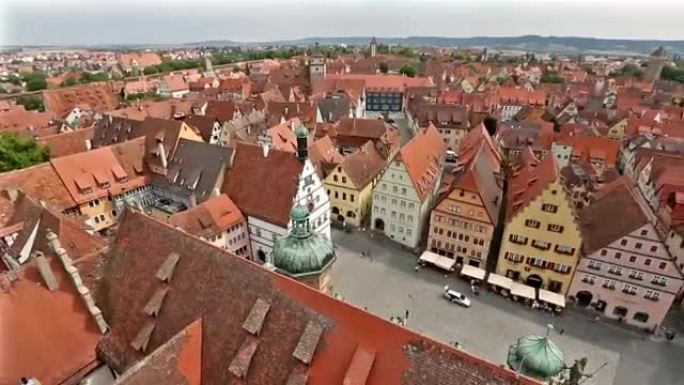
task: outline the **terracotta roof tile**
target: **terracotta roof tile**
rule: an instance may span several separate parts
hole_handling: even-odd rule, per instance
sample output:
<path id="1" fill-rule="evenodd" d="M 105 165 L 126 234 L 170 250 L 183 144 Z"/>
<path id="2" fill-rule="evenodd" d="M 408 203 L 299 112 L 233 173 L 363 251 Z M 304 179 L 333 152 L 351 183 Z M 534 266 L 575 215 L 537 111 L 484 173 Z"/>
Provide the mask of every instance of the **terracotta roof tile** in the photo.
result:
<path id="1" fill-rule="evenodd" d="M 110 86 L 106 83 L 91 83 L 93 84 L 43 91 L 43 97 L 46 110 L 61 115 L 67 112 L 77 105 L 84 106 L 93 111 L 102 112 L 114 109 L 119 105 L 118 101 Z"/>
<path id="2" fill-rule="evenodd" d="M 400 151 L 396 159 L 403 161 L 413 185 L 420 199 L 423 200 L 432 192 L 441 172 L 441 165 L 446 150 L 446 146 L 441 136 L 434 126 L 431 125 L 417 133 Z"/>
<path id="3" fill-rule="evenodd" d="M 286 227 L 289 222 L 289 215 L 299 182 L 299 177 L 303 168 L 303 163 L 292 153 L 276 150 L 269 150 L 266 158 L 261 146 L 244 143 L 237 143 L 232 166 L 227 173 L 223 185 L 222 192 L 226 193 L 240 209 L 244 215 L 256 217 L 280 226 Z"/>
<path id="4" fill-rule="evenodd" d="M 386 162 L 377 150 L 372 142 L 368 141 L 355 152 L 345 157 L 343 161 L 339 164 L 355 186 L 360 189 L 365 187 L 383 171 L 386 165 Z"/>
<path id="5" fill-rule="evenodd" d="M 197 320 L 190 324 L 120 377 L 116 380 L 115 385 L 146 385 L 155 384 L 178 385 L 202 385 L 201 379 L 203 332 L 201 320 Z"/>
<path id="6" fill-rule="evenodd" d="M 54 112 L 47 111 L 43 112 L 31 111 L 26 111 L 23 106 L 17 105 L 5 111 L 0 111 L 0 131 L 5 132 L 18 132 L 39 130 L 48 127 L 54 121 L 57 116 Z"/>
<path id="7" fill-rule="evenodd" d="M 187 232 L 196 236 L 207 238 L 215 235 L 233 226 L 244 222 L 245 218 L 237 207 L 225 193 L 211 198 L 200 204 L 185 211 L 180 212 L 170 216 L 168 220 L 169 224 L 182 229 Z"/>
<path id="8" fill-rule="evenodd" d="M 429 385 L 453 383 L 454 379 L 473 385 L 532 385 L 538 382 L 449 346 L 432 340 L 323 294 L 289 278 L 271 272 L 249 261 L 237 257 L 174 229 L 143 214 L 129 210 L 122 217 L 117 239 L 109 255 L 109 264 L 100 295 L 111 330 L 99 346 L 102 357 L 119 372 L 136 364 L 143 356 L 128 345 L 149 317 L 140 310 L 160 284 L 153 278 L 157 267 L 173 250 L 189 258 L 182 258 L 170 283 L 170 292 L 158 317 L 148 350 L 161 346 L 171 339 L 187 325 L 202 316 L 203 337 L 201 378 L 203 385 L 248 383 L 254 385 L 269 385 L 277 383 L 301 384 L 308 376 L 308 385 L 341 384 L 358 346 L 363 345 L 377 352 L 366 385 L 394 384 Z M 258 340 L 260 344 L 252 356 L 244 379 L 237 379 L 227 369 L 246 339 L 255 338 L 241 327 L 258 297 L 271 304 Z M 291 356 L 310 322 L 320 325 L 322 332 L 319 343 L 307 345 L 312 357 L 308 366 Z"/>
<path id="9" fill-rule="evenodd" d="M 38 143 L 46 146 L 49 148 L 51 157 L 59 157 L 73 154 L 81 152 L 88 151 L 94 137 L 95 130 L 93 126 L 88 128 L 81 129 L 53 135 L 41 137 L 37 139 Z"/>
<path id="10" fill-rule="evenodd" d="M 432 79 L 425 77 L 409 77 L 398 75 L 381 75 L 373 74 L 369 75 L 359 74 L 341 74 L 339 75 L 330 75 L 326 77 L 332 80 L 337 79 L 345 80 L 349 79 L 354 80 L 363 80 L 365 83 L 365 87 L 366 91 L 384 91 L 395 90 L 401 92 L 405 92 L 408 87 L 420 87 L 433 85 Z"/>
<path id="11" fill-rule="evenodd" d="M 537 166 L 527 165 L 518 170 L 509 181 L 507 210 L 506 217 L 508 222 L 522 209 L 536 198 L 548 185 L 556 180 L 559 176 L 554 157 L 547 155 Z"/>
<path id="12" fill-rule="evenodd" d="M 55 171 L 59 176 L 74 202 L 82 203 L 109 195 L 117 195 L 123 191 L 133 189 L 145 185 L 147 180 L 143 177 L 135 175 L 129 175 L 124 179 L 116 179 L 113 174 L 115 169 L 120 172 L 121 166 L 111 147 L 104 147 L 90 151 L 52 159 L 51 163 Z"/>
<path id="13" fill-rule="evenodd" d="M 602 194 L 600 198 L 591 202 L 588 206 L 578 212 L 579 216 L 584 248 L 586 255 L 606 246 L 633 231 L 649 223 L 649 220 L 636 200 L 631 189 L 627 183 L 621 182 L 600 189 Z M 615 220 L 615 215 L 619 213 L 619 220 Z"/>
<path id="14" fill-rule="evenodd" d="M 122 66 L 127 67 L 137 66 L 143 68 L 149 66 L 162 64 L 162 60 L 158 54 L 153 52 L 135 52 L 133 53 L 124 53 L 119 56 L 119 62 Z"/>
<path id="15" fill-rule="evenodd" d="M 18 383 L 21 376 L 30 376 L 38 378 L 43 385 L 56 385 L 65 383 L 69 380 L 78 382 L 79 371 L 87 368 L 94 369 L 96 362 L 95 348 L 101 336 L 83 301 L 66 273 L 58 258 L 50 258 L 49 263 L 59 286 L 58 290 L 51 292 L 46 288 L 34 262 L 20 268 L 18 272 L 19 280 L 7 285 L 7 277 L 0 276 L 0 325 L 0 350 L 11 354 L 4 354 L 0 363 L 0 383 L 7 384 Z"/>
<path id="16" fill-rule="evenodd" d="M 13 189 L 19 189 L 34 199 L 45 202 L 48 206 L 54 208 L 59 211 L 76 206 L 76 203 L 63 183 L 55 169 L 54 169 L 49 161 L 38 165 L 23 169 L 8 172 L 0 174 L 0 190 Z"/>

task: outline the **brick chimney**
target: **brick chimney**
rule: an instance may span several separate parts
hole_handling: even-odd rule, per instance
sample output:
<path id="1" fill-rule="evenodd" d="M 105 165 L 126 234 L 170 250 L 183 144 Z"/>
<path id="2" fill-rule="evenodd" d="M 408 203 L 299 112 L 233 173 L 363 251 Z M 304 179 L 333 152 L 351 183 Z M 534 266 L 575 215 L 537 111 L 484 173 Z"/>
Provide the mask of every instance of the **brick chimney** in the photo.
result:
<path id="1" fill-rule="evenodd" d="M 99 330 L 102 334 L 106 333 L 109 328 L 100 309 L 95 304 L 89 289 L 84 285 L 78 269 L 73 264 L 73 262 L 61 244 L 57 236 L 52 230 L 48 229 L 47 236 L 48 243 L 50 248 L 59 259 L 61 263 L 85 304 L 90 314 L 96 323 Z"/>

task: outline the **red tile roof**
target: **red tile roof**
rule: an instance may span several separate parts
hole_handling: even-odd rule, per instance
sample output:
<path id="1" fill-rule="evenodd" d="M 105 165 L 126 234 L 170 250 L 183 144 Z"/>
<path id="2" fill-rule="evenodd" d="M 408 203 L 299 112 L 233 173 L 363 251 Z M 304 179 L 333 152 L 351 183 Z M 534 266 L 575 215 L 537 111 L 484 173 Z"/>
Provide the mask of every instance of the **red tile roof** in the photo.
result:
<path id="1" fill-rule="evenodd" d="M 271 138 L 271 147 L 274 149 L 294 153 L 297 151 L 297 138 L 294 132 L 302 123 L 299 118 L 296 117 L 267 129 L 265 135 Z"/>
<path id="2" fill-rule="evenodd" d="M 360 189 L 365 187 L 383 171 L 386 166 L 385 160 L 375 147 L 372 141 L 368 141 L 353 153 L 345 157 L 343 161 L 339 165 L 355 186 Z"/>
<path id="3" fill-rule="evenodd" d="M 0 111 L 0 132 L 16 132 L 40 130 L 41 129 L 49 126 L 56 117 L 55 113 L 48 111 L 44 112 L 30 111 L 25 111 L 24 106 L 18 105 L 4 111 Z"/>
<path id="4" fill-rule="evenodd" d="M 446 146 L 441 136 L 434 126 L 431 125 L 419 131 L 400 151 L 394 159 L 402 161 L 406 168 L 412 183 L 418 196 L 422 201 L 431 194 L 439 178 L 441 171 L 442 162 L 445 156 Z"/>
<path id="5" fill-rule="evenodd" d="M 102 112 L 115 109 L 119 103 L 115 94 L 113 93 L 110 85 L 106 83 L 92 83 L 92 84 L 45 91 L 43 93 L 44 103 L 47 111 L 50 111 L 58 115 L 62 115 L 66 113 L 76 106 L 82 106 L 86 109 L 99 112 Z"/>
<path id="6" fill-rule="evenodd" d="M 499 104 L 533 105 L 544 106 L 546 102 L 546 92 L 542 91 L 530 91 L 523 89 L 504 87 L 502 87 L 497 90 Z"/>
<path id="7" fill-rule="evenodd" d="M 45 202 L 48 206 L 60 211 L 77 205 L 62 182 L 57 172 L 52 166 L 50 162 L 46 162 L 41 164 L 27 168 L 8 172 L 0 174 L 0 190 L 13 189 L 20 189 L 30 197 L 36 200 Z"/>
<path id="8" fill-rule="evenodd" d="M 333 168 L 344 160 L 344 156 L 340 153 L 333 143 L 330 137 L 326 135 L 310 144 L 309 147 L 309 157 L 311 161 L 321 174 L 327 174 L 327 171 Z"/>
<path id="9" fill-rule="evenodd" d="M 111 147 L 102 147 L 95 150 L 52 159 L 51 163 L 72 198 L 76 203 L 81 204 L 97 198 L 102 198 L 109 195 L 113 196 L 144 185 L 148 182 L 146 178 L 134 174 L 130 175 L 124 171 L 122 166 Z"/>
<path id="10" fill-rule="evenodd" d="M 583 250 L 588 254 L 607 246 L 613 242 L 646 224 L 650 223 L 649 219 L 636 199 L 634 193 L 625 179 L 618 179 L 617 181 L 601 188 L 601 195 L 578 213 L 583 240 Z M 619 212 L 619 221 L 614 217 Z"/>
<path id="11" fill-rule="evenodd" d="M 18 270 L 19 280 L 12 283 L 7 282 L 7 277 L 0 276 L 0 343 L 0 351 L 4 352 L 0 358 L 0 384 L 18 384 L 21 376 L 38 378 L 43 385 L 58 385 L 66 383 L 68 379 L 79 381 L 78 372 L 94 369 L 96 362 L 95 348 L 101 336 L 84 303 L 57 257 L 47 259 L 59 286 L 58 290 L 51 292 L 46 288 L 34 262 L 29 263 Z"/>
<path id="12" fill-rule="evenodd" d="M 286 228 L 290 220 L 289 216 L 297 190 L 299 182 L 299 177 L 303 168 L 303 163 L 293 153 L 272 149 L 268 151 L 268 155 L 264 157 L 264 150 L 261 146 L 239 142 L 236 146 L 232 165 L 225 177 L 222 192 L 227 194 L 245 215 L 255 217 Z"/>
<path id="13" fill-rule="evenodd" d="M 606 167 L 613 169 L 617 167 L 616 163 L 620 148 L 619 142 L 614 140 L 602 137 L 584 136 L 576 136 L 574 135 L 565 137 L 556 141 L 556 143 L 571 146 L 573 147 L 572 155 L 580 158 L 584 160 L 599 159 L 603 161 Z"/>
<path id="14" fill-rule="evenodd" d="M 425 77 L 409 77 L 398 75 L 380 75 L 373 74 L 369 75 L 357 74 L 342 74 L 340 75 L 331 75 L 325 78 L 327 79 L 336 80 L 336 79 L 345 80 L 361 80 L 365 81 L 365 91 L 392 91 L 405 92 L 408 87 L 417 87 L 432 86 L 433 84 L 432 79 Z"/>
<path id="15" fill-rule="evenodd" d="M 208 238 L 226 230 L 231 227 L 239 224 L 245 222 L 245 218 L 238 208 L 226 194 L 222 194 L 211 198 L 198 205 L 187 210 L 175 214 L 169 217 L 168 221 L 172 226 L 180 228 L 193 235 Z"/>
<path id="16" fill-rule="evenodd" d="M 81 152 L 88 151 L 89 147 L 88 142 L 92 143 L 94 135 L 94 127 L 91 127 L 48 136 L 44 136 L 37 139 L 38 143 L 46 146 L 49 148 L 51 157 L 59 157 L 73 154 Z"/>
<path id="17" fill-rule="evenodd" d="M 142 68 L 149 66 L 162 64 L 162 60 L 158 54 L 151 52 L 135 52 L 133 53 L 129 53 L 121 54 L 119 58 L 119 62 L 122 66 L 127 67 L 131 67 L 135 65 Z"/>
<path id="18" fill-rule="evenodd" d="M 118 371 L 129 368 L 145 356 L 130 345 L 145 324 L 154 324 L 147 353 L 161 346 L 198 318 L 202 318 L 202 385 L 235 384 L 269 385 L 290 383 L 317 385 L 342 384 L 345 378 L 358 380 L 371 365 L 366 385 L 412 384 L 431 385 L 461 383 L 473 385 L 532 385 L 538 382 L 462 351 L 430 339 L 314 290 L 307 286 L 182 233 L 141 213 L 127 210 L 122 219 L 117 239 L 112 248 L 101 295 L 106 306 L 103 310 L 111 326 L 111 331 L 99 346 L 103 358 Z M 142 310 L 161 287 L 169 290 L 156 317 L 145 314 Z M 154 276 L 173 253 L 179 257 L 172 271 L 173 278 L 164 282 Z"/>
<path id="19" fill-rule="evenodd" d="M 201 319 L 190 324 L 149 355 L 140 361 L 137 365 L 126 372 L 116 381 L 114 385 L 149 385 L 154 384 L 177 385 L 201 385 L 202 354 L 203 340 L 203 331 Z"/>
<path id="20" fill-rule="evenodd" d="M 545 188 L 551 183 L 557 180 L 558 176 L 558 172 L 555 160 L 553 156 L 547 156 L 536 165 L 525 165 L 514 173 L 513 177 L 509 181 L 508 195 L 507 200 L 508 200 L 506 217 L 508 222 L 526 206 L 540 195 Z"/>

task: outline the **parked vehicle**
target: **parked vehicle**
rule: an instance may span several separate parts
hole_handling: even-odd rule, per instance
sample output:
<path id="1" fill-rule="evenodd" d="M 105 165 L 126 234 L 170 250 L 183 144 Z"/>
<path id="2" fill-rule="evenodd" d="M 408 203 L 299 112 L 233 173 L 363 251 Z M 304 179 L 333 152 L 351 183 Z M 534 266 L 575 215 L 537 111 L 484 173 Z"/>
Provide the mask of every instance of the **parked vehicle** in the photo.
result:
<path id="1" fill-rule="evenodd" d="M 454 151 L 448 150 L 447 149 L 446 154 L 445 161 L 451 163 L 456 163 L 458 159 L 458 156 Z"/>
<path id="2" fill-rule="evenodd" d="M 466 307 L 470 307 L 471 303 L 470 299 L 461 293 L 455 290 L 449 288 L 449 285 L 445 286 L 443 296 L 449 301 L 460 305 Z"/>

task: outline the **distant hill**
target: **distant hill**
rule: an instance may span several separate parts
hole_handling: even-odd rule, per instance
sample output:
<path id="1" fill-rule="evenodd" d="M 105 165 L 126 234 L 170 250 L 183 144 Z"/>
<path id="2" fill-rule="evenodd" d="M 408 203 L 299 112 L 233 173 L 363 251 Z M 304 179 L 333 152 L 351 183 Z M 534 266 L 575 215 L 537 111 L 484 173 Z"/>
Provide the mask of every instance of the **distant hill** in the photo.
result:
<path id="1" fill-rule="evenodd" d="M 501 49 L 570 54 L 587 53 L 607 53 L 627 55 L 648 55 L 659 46 L 663 45 L 669 55 L 677 54 L 684 55 L 684 41 L 640 40 L 590 38 L 582 37 L 566 37 L 527 35 L 515 37 L 469 37 L 461 38 L 426 36 L 394 37 L 385 37 L 377 38 L 378 44 L 396 44 L 412 46 L 461 47 L 488 47 L 496 49 Z M 293 40 L 247 43 L 242 44 L 267 45 L 312 45 L 316 43 L 323 45 L 367 45 L 372 37 L 369 36 L 356 36 L 352 37 L 310 37 Z M 241 44 L 236 42 L 215 40 L 210 42 L 193 43 L 193 45 L 230 45 Z"/>

